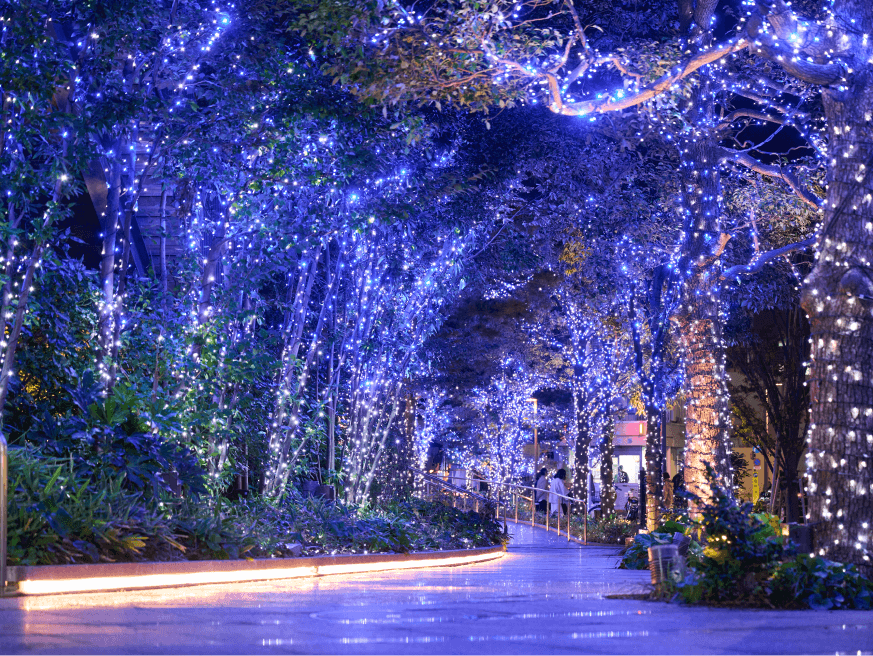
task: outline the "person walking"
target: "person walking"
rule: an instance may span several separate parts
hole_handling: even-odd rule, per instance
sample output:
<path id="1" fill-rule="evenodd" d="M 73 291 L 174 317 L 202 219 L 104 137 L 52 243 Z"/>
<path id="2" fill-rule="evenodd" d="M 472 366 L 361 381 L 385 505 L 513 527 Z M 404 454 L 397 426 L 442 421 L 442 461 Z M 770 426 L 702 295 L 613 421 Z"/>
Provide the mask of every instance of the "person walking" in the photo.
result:
<path id="1" fill-rule="evenodd" d="M 664 508 L 668 511 L 672 509 L 674 498 L 672 482 L 668 472 L 664 471 L 663 476 L 663 502 Z"/>
<path id="2" fill-rule="evenodd" d="M 678 509 L 687 506 L 686 500 L 682 497 L 676 498 L 677 493 L 681 493 L 685 491 L 684 480 L 684 468 L 680 467 L 676 474 L 672 479 L 672 488 L 674 499 L 674 503 Z"/>
<path id="3" fill-rule="evenodd" d="M 558 513 L 560 518 L 567 513 L 567 506 L 566 499 L 567 491 L 563 481 L 566 479 L 566 470 L 561 467 L 556 473 L 551 482 L 549 493 L 549 502 L 551 515 Z"/>
<path id="4" fill-rule="evenodd" d="M 629 476 L 624 470 L 622 465 L 619 465 L 616 473 L 614 479 L 614 483 L 629 483 Z"/>
<path id="5" fill-rule="evenodd" d="M 543 468 L 539 471 L 535 485 L 535 496 L 536 510 L 545 513 L 547 510 L 546 506 L 548 498 L 548 482 L 547 469 Z"/>

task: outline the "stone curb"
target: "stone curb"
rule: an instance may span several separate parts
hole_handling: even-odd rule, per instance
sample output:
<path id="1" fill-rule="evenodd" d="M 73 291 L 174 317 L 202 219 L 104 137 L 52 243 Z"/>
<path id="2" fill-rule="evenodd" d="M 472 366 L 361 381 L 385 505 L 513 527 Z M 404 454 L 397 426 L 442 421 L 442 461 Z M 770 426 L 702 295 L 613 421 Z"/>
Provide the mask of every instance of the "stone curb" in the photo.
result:
<path id="1" fill-rule="evenodd" d="M 18 583 L 18 594 L 31 595 L 108 591 L 250 581 L 259 581 L 432 567 L 454 566 L 492 560 L 503 556 L 506 548 L 499 546 L 434 552 L 416 552 L 405 554 L 358 554 L 248 560 L 194 561 L 181 561 L 150 563 L 114 563 L 10 567 L 9 578 Z"/>

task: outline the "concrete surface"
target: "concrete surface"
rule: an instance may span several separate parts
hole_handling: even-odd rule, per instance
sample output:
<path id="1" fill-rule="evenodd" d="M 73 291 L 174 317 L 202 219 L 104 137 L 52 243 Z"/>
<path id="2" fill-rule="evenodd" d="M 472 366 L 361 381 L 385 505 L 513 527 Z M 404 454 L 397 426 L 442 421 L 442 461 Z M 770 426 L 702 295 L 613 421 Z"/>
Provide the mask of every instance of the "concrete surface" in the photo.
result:
<path id="1" fill-rule="evenodd" d="M 0 600 L 0 653 L 533 653 L 873 653 L 873 612 L 760 611 L 695 608 L 643 601 L 603 599 L 604 595 L 640 591 L 647 587 L 648 572 L 615 570 L 617 547 L 583 547 L 537 529 L 509 525 L 515 536 L 507 556 L 494 562 L 452 568 L 335 576 L 316 579 L 204 586 L 119 593 L 99 593 Z"/>

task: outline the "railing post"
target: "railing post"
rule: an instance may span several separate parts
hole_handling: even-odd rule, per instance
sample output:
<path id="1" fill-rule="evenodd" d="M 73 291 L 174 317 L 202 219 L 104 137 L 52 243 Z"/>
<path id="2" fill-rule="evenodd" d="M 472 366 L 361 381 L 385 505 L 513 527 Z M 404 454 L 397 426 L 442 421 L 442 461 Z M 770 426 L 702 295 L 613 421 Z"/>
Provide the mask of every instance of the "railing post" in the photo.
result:
<path id="1" fill-rule="evenodd" d="M 535 493 L 532 492 L 531 503 L 531 524 L 532 528 L 534 526 L 535 514 Z"/>
<path id="2" fill-rule="evenodd" d="M 514 493 L 515 505 L 515 522 L 518 523 L 518 493 L 516 492 Z"/>
<path id="3" fill-rule="evenodd" d="M 7 498 L 8 458 L 8 446 L 4 435 L 0 431 L 0 597 L 4 594 L 6 589 L 7 575 Z"/>

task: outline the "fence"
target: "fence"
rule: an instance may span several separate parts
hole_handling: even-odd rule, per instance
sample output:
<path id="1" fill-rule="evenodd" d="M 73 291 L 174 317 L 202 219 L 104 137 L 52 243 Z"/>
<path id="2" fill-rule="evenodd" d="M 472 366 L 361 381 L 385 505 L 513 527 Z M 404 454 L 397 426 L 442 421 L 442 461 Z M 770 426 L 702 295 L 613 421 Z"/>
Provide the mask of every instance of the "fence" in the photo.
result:
<path id="1" fill-rule="evenodd" d="M 547 531 L 551 530 L 551 512 L 545 512 L 545 520 L 541 525 L 537 521 L 535 497 L 536 488 L 519 484 L 488 480 L 480 480 L 481 483 L 487 483 L 489 487 L 489 495 L 485 496 L 468 489 L 450 483 L 439 476 L 413 468 L 414 473 L 420 482 L 419 488 L 424 499 L 431 500 L 451 501 L 452 506 L 467 510 L 472 509 L 478 512 L 480 507 L 487 507 L 487 504 L 494 504 L 496 519 L 504 519 L 504 526 L 510 515 L 514 516 L 513 522 L 519 523 L 519 507 L 523 508 L 522 521 L 528 521 L 524 516 L 528 505 L 530 509 L 530 526 L 542 525 Z M 565 495 L 558 494 L 560 504 L 578 504 L 587 509 L 584 501 Z M 562 511 L 558 507 L 554 530 L 561 536 Z M 586 511 L 583 515 L 583 542 L 587 544 L 588 515 Z M 570 529 L 570 517 L 568 512 L 565 524 L 567 540 L 571 540 Z"/>

